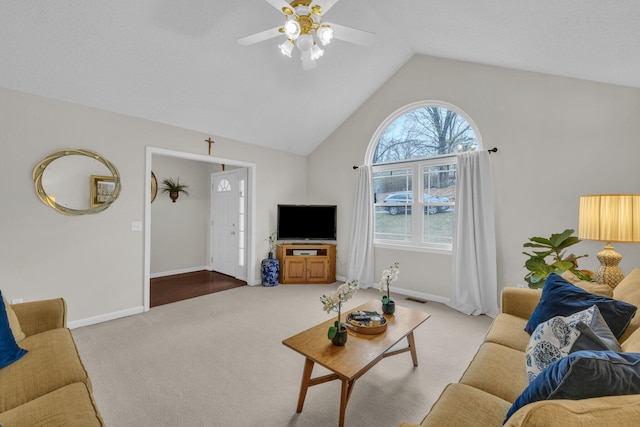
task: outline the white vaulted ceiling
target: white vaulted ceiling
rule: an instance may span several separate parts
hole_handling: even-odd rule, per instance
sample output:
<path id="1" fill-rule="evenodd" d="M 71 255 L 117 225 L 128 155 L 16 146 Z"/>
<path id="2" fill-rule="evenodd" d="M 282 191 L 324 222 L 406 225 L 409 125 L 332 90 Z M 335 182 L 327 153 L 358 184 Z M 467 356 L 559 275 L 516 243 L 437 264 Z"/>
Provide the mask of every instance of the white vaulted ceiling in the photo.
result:
<path id="1" fill-rule="evenodd" d="M 143 118 L 299 154 L 309 154 L 414 54 L 423 54 L 629 86 L 640 88 L 640 2 L 633 0 L 340 0 L 325 16 L 326 21 L 374 32 L 377 38 L 370 48 L 335 40 L 326 49 L 315 70 L 303 71 L 298 56 L 289 59 L 279 54 L 280 37 L 246 47 L 238 45 L 235 39 L 282 24 L 283 15 L 263 0 L 193 0 L 180 2 L 172 0 L 72 0 L 44 1 L 0 0 L 0 86 Z"/>

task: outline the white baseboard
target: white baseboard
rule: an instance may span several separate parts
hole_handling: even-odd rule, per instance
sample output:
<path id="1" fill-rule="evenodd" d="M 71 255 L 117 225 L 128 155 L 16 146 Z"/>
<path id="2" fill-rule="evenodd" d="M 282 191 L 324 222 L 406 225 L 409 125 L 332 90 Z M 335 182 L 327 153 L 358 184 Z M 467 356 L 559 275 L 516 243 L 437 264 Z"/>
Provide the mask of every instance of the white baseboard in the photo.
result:
<path id="1" fill-rule="evenodd" d="M 129 309 L 116 312 L 108 313 L 101 315 L 69 322 L 68 323 L 68 328 L 73 329 L 113 320 L 120 318 L 138 314 L 143 313 L 144 309 L 143 305 L 138 307 L 134 307 Z"/>
<path id="2" fill-rule="evenodd" d="M 449 303 L 450 298 L 443 297 L 420 292 L 394 287 L 392 289 L 392 293 L 394 293 L 407 296 L 415 299 L 431 301 L 440 303 L 445 304 Z M 336 276 L 337 281 L 347 282 L 347 280 L 344 276 Z M 379 285 L 374 283 L 371 287 L 376 287 Z"/>
<path id="3" fill-rule="evenodd" d="M 199 267 L 194 267 L 175 270 L 162 272 L 151 273 L 150 276 L 151 279 L 156 278 L 169 276 L 173 275 L 182 274 L 200 271 L 207 270 L 205 271 L 210 271 L 210 266 L 201 266 Z"/>
<path id="4" fill-rule="evenodd" d="M 450 298 L 443 297 L 415 291 L 398 288 L 392 288 L 392 293 L 394 293 L 407 296 L 412 298 L 430 301 L 446 304 L 450 302 Z"/>

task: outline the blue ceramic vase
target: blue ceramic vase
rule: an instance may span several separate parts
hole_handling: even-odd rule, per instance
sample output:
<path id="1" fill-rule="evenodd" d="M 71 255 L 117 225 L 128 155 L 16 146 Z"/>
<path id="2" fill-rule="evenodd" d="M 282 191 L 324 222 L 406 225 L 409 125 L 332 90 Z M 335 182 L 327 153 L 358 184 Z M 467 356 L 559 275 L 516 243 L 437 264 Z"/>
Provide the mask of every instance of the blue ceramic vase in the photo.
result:
<path id="1" fill-rule="evenodd" d="M 262 285 L 270 287 L 277 286 L 279 281 L 279 272 L 280 274 L 279 261 L 276 259 L 263 259 L 261 264 L 262 278 Z"/>

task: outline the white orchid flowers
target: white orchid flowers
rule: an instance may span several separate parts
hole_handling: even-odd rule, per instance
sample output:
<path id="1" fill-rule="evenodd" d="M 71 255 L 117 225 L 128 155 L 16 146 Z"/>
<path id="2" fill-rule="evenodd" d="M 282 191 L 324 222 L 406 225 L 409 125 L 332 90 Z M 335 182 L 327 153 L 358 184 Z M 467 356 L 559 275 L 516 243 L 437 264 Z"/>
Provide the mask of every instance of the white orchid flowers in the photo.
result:
<path id="1" fill-rule="evenodd" d="M 386 290 L 387 294 L 383 299 L 386 297 L 387 301 L 390 300 L 390 285 L 396 281 L 397 281 L 399 273 L 399 263 L 395 262 L 390 268 L 383 271 L 380 283 L 379 288 L 381 292 Z"/>

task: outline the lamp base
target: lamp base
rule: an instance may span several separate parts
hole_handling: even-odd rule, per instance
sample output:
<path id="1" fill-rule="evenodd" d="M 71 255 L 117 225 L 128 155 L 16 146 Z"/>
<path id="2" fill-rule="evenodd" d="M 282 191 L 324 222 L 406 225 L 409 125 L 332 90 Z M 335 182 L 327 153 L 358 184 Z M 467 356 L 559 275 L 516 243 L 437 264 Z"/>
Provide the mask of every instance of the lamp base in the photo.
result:
<path id="1" fill-rule="evenodd" d="M 607 285 L 614 289 L 624 277 L 624 275 L 618 265 L 622 258 L 622 256 L 614 250 L 610 243 L 608 243 L 601 252 L 596 255 L 601 264 L 595 273 L 595 282 Z"/>

